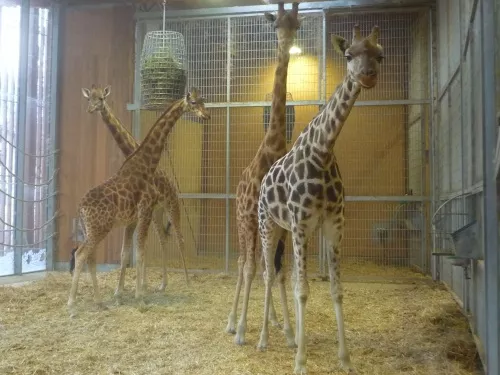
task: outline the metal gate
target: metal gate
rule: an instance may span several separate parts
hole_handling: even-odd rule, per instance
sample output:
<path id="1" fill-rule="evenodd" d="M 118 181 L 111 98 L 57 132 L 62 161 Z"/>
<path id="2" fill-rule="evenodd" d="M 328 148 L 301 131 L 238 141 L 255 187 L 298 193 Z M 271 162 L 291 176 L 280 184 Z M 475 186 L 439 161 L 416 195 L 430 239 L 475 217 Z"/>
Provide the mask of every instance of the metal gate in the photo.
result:
<path id="1" fill-rule="evenodd" d="M 333 52 L 329 35 L 335 33 L 351 39 L 353 25 L 358 21 L 363 33 L 368 33 L 372 26 L 379 25 L 381 29 L 380 42 L 387 52 L 377 87 L 361 94 L 336 144 L 336 153 L 346 187 L 346 234 L 342 247 L 342 259 L 346 265 L 384 264 L 389 269 L 414 267 L 426 272 L 429 268 L 429 230 L 428 225 L 429 173 L 430 79 L 431 75 L 430 46 L 431 31 L 428 8 L 396 9 L 373 9 L 354 13 L 322 8 L 314 9 L 298 10 L 305 17 L 299 30 L 294 51 L 301 51 L 291 56 L 287 84 L 288 98 L 287 105 L 294 109 L 294 116 L 289 118 L 292 139 L 288 148 L 334 91 L 346 71 L 344 59 Z M 242 171 L 252 159 L 264 135 L 266 110 L 270 106 L 277 42 L 274 30 L 263 16 L 263 11 L 276 11 L 272 6 L 245 7 L 244 15 L 231 8 L 212 10 L 211 14 L 226 14 L 222 16 L 202 16 L 202 11 L 167 12 L 166 29 L 184 34 L 188 64 L 188 87 L 197 86 L 207 99 L 212 115 L 210 123 L 201 123 L 189 115 L 179 121 L 170 137 L 161 165 L 175 175 L 183 201 L 183 228 L 190 267 L 218 271 L 231 271 L 236 269 L 238 251 L 235 217 L 235 190 Z M 137 57 L 136 66 L 135 104 L 129 106 L 135 113 L 135 137 L 142 139 L 159 113 L 140 110 L 140 74 Z M 161 14 L 139 12 L 136 33 L 136 53 L 139 57 L 145 32 L 162 29 Z M 324 247 L 318 235 L 309 246 L 311 272 L 326 272 Z M 155 249 L 150 262 L 157 263 L 161 258 L 155 235 L 150 235 L 149 246 Z M 179 259 L 173 242 L 170 251 L 173 259 Z M 291 248 L 290 237 L 286 247 Z"/>

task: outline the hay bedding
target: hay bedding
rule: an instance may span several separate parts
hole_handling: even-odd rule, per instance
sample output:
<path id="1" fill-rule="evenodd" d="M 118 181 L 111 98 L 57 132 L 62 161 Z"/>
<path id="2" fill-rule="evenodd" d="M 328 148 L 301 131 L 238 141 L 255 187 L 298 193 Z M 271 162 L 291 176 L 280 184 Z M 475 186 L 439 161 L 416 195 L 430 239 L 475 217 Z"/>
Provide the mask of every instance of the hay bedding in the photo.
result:
<path id="1" fill-rule="evenodd" d="M 294 362 L 294 350 L 287 348 L 282 332 L 271 326 L 268 352 L 260 352 L 255 349 L 260 333 L 263 305 L 263 283 L 257 275 L 251 297 L 247 334 L 247 345 L 240 347 L 233 344 L 233 335 L 226 334 L 224 330 L 234 291 L 235 278 L 221 275 L 191 275 L 191 287 L 186 287 L 182 274 L 172 274 L 166 293 L 149 292 L 147 308 L 141 308 L 133 299 L 134 271 L 128 271 L 123 305 L 115 306 L 112 296 L 118 275 L 116 271 L 99 275 L 99 282 L 109 310 L 99 311 L 93 308 L 91 283 L 86 274 L 81 278 L 77 303 L 79 314 L 76 319 L 69 319 L 66 306 L 70 283 L 70 273 L 51 273 L 44 280 L 20 287 L 0 287 L 0 374 L 187 374 L 229 374 L 233 375 L 266 374 L 279 375 L 292 373 Z M 466 322 L 448 292 L 427 282 L 408 285 L 346 283 L 344 300 L 348 344 L 351 349 L 352 359 L 360 374 L 373 375 L 412 374 L 422 375 L 475 374 L 478 358 Z M 343 374 L 338 367 L 336 328 L 329 292 L 329 283 L 311 279 L 311 294 L 307 308 L 308 362 L 309 374 Z M 160 283 L 161 275 L 156 269 L 148 272 L 150 289 Z M 278 293 L 274 293 L 277 311 L 281 315 Z M 293 309 L 290 316 L 294 323 Z"/>

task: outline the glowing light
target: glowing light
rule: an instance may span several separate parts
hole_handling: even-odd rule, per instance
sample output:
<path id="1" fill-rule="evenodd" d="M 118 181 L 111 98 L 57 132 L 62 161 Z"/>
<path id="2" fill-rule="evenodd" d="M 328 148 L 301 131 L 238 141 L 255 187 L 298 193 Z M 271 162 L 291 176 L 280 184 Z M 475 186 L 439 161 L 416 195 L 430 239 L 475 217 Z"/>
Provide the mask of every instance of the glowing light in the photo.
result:
<path id="1" fill-rule="evenodd" d="M 292 46 L 289 51 L 290 54 L 294 54 L 297 55 L 302 53 L 302 51 L 299 47 L 295 46 Z"/>

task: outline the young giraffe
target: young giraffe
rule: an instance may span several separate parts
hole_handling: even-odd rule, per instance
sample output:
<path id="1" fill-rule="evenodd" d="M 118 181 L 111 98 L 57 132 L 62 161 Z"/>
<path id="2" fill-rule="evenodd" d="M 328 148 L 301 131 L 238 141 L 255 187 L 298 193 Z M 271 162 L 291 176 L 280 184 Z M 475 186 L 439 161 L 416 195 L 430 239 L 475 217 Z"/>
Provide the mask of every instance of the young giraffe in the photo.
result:
<path id="1" fill-rule="evenodd" d="M 183 246 L 184 242 L 181 230 L 180 221 L 180 208 L 177 190 L 175 186 L 163 169 L 158 168 L 155 173 L 153 182 L 159 197 L 154 198 L 158 203 L 153 214 L 152 222 L 159 239 L 162 250 L 162 254 L 163 278 L 159 290 L 164 291 L 167 284 L 167 236 L 168 228 L 172 225 L 174 229 L 177 240 L 178 247 L 181 254 L 183 253 Z M 105 100 L 110 94 L 110 85 L 102 89 L 92 85 L 91 89 L 82 88 L 82 93 L 84 97 L 88 99 L 88 113 L 99 112 L 108 129 L 118 145 L 123 154 L 127 157 L 131 154 L 139 147 L 139 143 L 135 140 L 130 132 L 126 129 L 118 118 L 113 114 L 111 109 Z M 120 297 L 123 290 L 126 267 L 129 262 L 132 245 L 133 232 L 134 226 L 129 226 L 124 233 L 121 257 L 121 269 L 118 286 L 115 292 L 116 297 L 120 302 Z M 170 220 L 165 229 L 162 226 L 164 211 L 168 213 Z M 184 271 L 187 280 L 187 270 L 184 262 Z M 146 282 L 146 278 L 144 273 L 144 282 L 144 286 Z"/>
<path id="2" fill-rule="evenodd" d="M 292 12 L 285 12 L 284 3 L 280 1 L 277 16 L 267 13 L 265 15 L 266 19 L 273 23 L 278 39 L 278 60 L 274 80 L 269 128 L 255 156 L 250 164 L 243 172 L 237 188 L 237 221 L 239 245 L 238 271 L 238 279 L 232 309 L 229 315 L 226 331 L 230 333 L 237 333 L 234 342 L 242 346 L 245 342 L 245 338 L 248 304 L 252 281 L 255 276 L 256 268 L 255 260 L 258 241 L 258 230 L 257 209 L 259 189 L 263 177 L 273 163 L 286 153 L 286 93 L 288 66 L 290 58 L 290 49 L 300 26 L 300 21 L 298 17 L 298 2 L 292 3 Z M 290 327 L 284 285 L 280 290 L 284 316 L 284 330 L 290 346 L 295 345 L 292 331 Z M 276 270 L 280 278 L 284 278 L 284 274 L 280 271 L 285 238 L 280 240 L 276 258 Z M 235 328 L 236 314 L 243 278 L 245 282 L 242 311 L 236 332 Z M 273 305 L 270 317 L 274 325 L 279 326 Z"/>
<path id="3" fill-rule="evenodd" d="M 136 287 L 135 296 L 142 304 L 144 293 L 143 284 L 145 243 L 154 208 L 157 203 L 158 193 L 154 184 L 156 171 L 168 136 L 178 119 L 186 112 L 191 112 L 204 119 L 210 119 L 210 115 L 205 108 L 203 100 L 196 89 L 193 89 L 182 98 L 174 102 L 158 119 L 150 130 L 141 144 L 125 161 L 120 169 L 111 177 L 103 183 L 89 190 L 80 201 L 78 212 L 85 231 L 85 240 L 79 246 L 75 254 L 76 258 L 68 305 L 71 317 L 76 315 L 74 307 L 79 278 L 85 261 L 87 260 L 94 290 L 94 299 L 97 305 L 102 307 L 96 277 L 96 259 L 95 248 L 115 225 L 127 225 L 127 230 L 132 231 L 132 227 L 137 228 L 137 266 Z"/>
<path id="4" fill-rule="evenodd" d="M 344 190 L 342 180 L 333 150 L 335 142 L 362 88 L 369 89 L 376 85 L 380 63 L 384 57 L 382 48 L 378 43 L 379 29 L 376 25 L 369 36 L 365 38 L 361 38 L 359 26 L 356 24 L 351 46 L 340 36 L 332 36 L 333 47 L 347 59 L 347 74 L 325 106 L 303 131 L 289 152 L 275 163 L 264 178 L 260 192 L 258 213 L 263 255 L 265 262 L 265 298 L 264 319 L 258 348 L 266 349 L 268 341 L 268 317 L 274 270 L 272 266 L 272 254 L 280 237 L 287 231 L 292 231 L 294 254 L 294 269 L 293 273 L 296 320 L 296 340 L 298 348 L 295 360 L 295 374 L 306 374 L 305 317 L 305 307 L 309 292 L 306 267 L 306 250 L 307 242 L 315 229 L 322 227 L 325 238 L 329 243 L 329 268 L 331 293 L 337 320 L 339 340 L 339 356 L 342 367 L 351 373 L 355 374 L 346 345 L 342 304 L 342 287 L 340 282 L 339 259 L 339 250 L 344 228 Z"/>

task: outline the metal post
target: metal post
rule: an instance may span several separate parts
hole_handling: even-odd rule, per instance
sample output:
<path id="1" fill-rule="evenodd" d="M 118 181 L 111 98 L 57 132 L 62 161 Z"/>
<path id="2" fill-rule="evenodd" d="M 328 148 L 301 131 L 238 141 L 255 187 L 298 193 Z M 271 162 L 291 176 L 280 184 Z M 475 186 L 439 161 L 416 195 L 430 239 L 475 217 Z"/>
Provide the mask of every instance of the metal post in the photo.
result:
<path id="1" fill-rule="evenodd" d="M 471 162 L 464 153 L 465 144 L 468 140 L 465 136 L 465 128 L 466 124 L 464 111 L 465 105 L 465 101 L 464 96 L 465 92 L 464 87 L 464 68 L 463 68 L 466 55 L 462 52 L 465 50 L 463 27 L 468 25 L 462 25 L 463 13 L 463 2 L 458 2 L 459 12 L 459 21 L 460 53 L 459 67 L 460 81 L 460 99 L 461 103 L 460 114 L 460 123 L 461 127 L 460 131 L 461 135 L 461 170 L 462 174 L 461 178 L 462 186 L 461 193 L 464 194 L 468 184 L 472 185 L 472 181 L 468 181 L 466 174 L 466 163 Z M 463 267 L 462 280 L 462 288 L 463 310 L 466 315 L 468 312 L 470 303 L 468 289 L 469 291 L 469 280 L 466 267 Z M 462 197 L 462 205 L 461 212 L 468 212 L 468 208 L 466 206 L 466 197 Z M 466 225 L 466 217 L 464 216 L 460 225 L 461 226 Z M 466 125 L 471 126 L 470 122 Z"/>
<path id="2" fill-rule="evenodd" d="M 229 273 L 230 238 L 230 163 L 230 108 L 228 105 L 226 108 L 226 199 L 226 208 L 225 239 L 225 272 Z M 227 19 L 227 72 L 226 95 L 226 102 L 229 103 L 231 98 L 231 93 L 230 89 L 231 85 L 231 19 L 229 16 Z"/>
<path id="3" fill-rule="evenodd" d="M 432 226 L 432 219 L 436 209 L 436 167 L 435 162 L 436 160 L 435 155 L 437 140 L 436 142 L 437 133 L 434 128 L 435 120 L 436 116 L 434 102 L 435 104 L 434 59 L 434 35 L 433 28 L 434 24 L 433 19 L 433 11 L 431 7 L 429 10 L 429 47 L 430 51 L 429 56 L 429 77 L 430 85 L 429 89 L 430 101 L 429 131 L 430 145 L 430 158 L 431 172 L 430 176 L 431 182 L 430 184 L 431 188 L 431 208 L 430 223 Z M 434 281 L 438 280 L 438 265 L 439 257 L 431 256 L 430 262 L 431 270 L 431 274 Z M 436 247 L 434 230 L 432 233 L 432 251 L 434 252 Z"/>
<path id="4" fill-rule="evenodd" d="M 487 373 L 491 375 L 500 373 L 500 322 L 500 270 L 498 244 L 498 227 L 496 185 L 496 172 L 494 166 L 497 128 L 496 115 L 495 48 L 495 30 L 494 17 L 495 0 L 483 0 L 481 8 L 482 12 L 482 38 L 481 58 L 482 62 L 483 116 L 483 154 L 483 172 L 484 186 L 483 209 L 483 224 L 484 230 L 483 234 L 486 289 L 486 327 L 488 327 L 486 335 L 486 351 Z"/>
<path id="5" fill-rule="evenodd" d="M 141 123 L 140 114 L 141 116 L 141 77 L 140 73 L 141 63 L 141 55 L 145 26 L 145 22 L 139 22 L 136 22 L 135 31 L 135 52 L 134 77 L 133 100 L 132 104 L 127 105 L 127 109 L 132 111 L 132 120 L 131 133 L 135 139 L 140 139 Z M 135 232 L 134 234 L 134 240 L 132 241 L 133 251 L 131 252 L 130 267 L 135 266 L 136 262 L 136 248 L 137 244 L 135 238 Z"/>
<path id="6" fill-rule="evenodd" d="M 26 116 L 27 110 L 27 84 L 28 68 L 29 38 L 30 0 L 21 0 L 21 7 L 20 32 L 19 79 L 18 106 L 17 117 L 18 115 L 16 141 L 16 188 L 15 195 L 16 199 L 15 208 L 15 229 L 14 274 L 22 274 L 22 257 L 24 238 L 24 217 L 23 213 L 24 189 L 24 172 L 25 162 L 24 163 Z"/>
<path id="7" fill-rule="evenodd" d="M 421 114 L 420 124 L 421 138 L 421 191 L 419 195 L 423 196 L 425 195 L 426 177 L 425 158 L 426 160 L 426 145 L 425 110 L 428 106 L 422 104 L 420 108 Z M 421 242 L 420 267 L 422 272 L 425 272 L 426 266 L 427 240 L 427 236 L 426 225 L 422 225 L 421 232 Z M 425 223 L 425 201 L 421 201 L 421 224 Z"/>
<path id="8" fill-rule="evenodd" d="M 322 40 L 321 81 L 321 95 L 320 99 L 324 105 L 326 103 L 327 89 L 326 59 L 327 43 L 327 29 L 326 12 L 327 11 L 323 10 L 322 15 L 323 15 L 322 22 Z M 320 228 L 318 232 L 319 232 L 319 260 L 320 262 L 319 267 L 319 271 L 322 276 L 326 276 L 328 271 L 327 261 L 328 251 L 322 232 L 322 228 Z"/>
<path id="9" fill-rule="evenodd" d="M 59 81 L 59 69 L 58 65 L 59 55 L 61 12 L 62 5 L 58 4 L 54 4 L 51 8 L 51 34 L 52 38 L 51 55 L 51 72 L 50 95 L 50 114 L 49 135 L 51 142 L 52 151 L 54 152 L 58 149 L 59 139 L 57 130 L 58 116 L 58 105 L 59 89 L 58 85 Z M 56 239 L 53 234 L 57 231 L 56 222 L 55 218 L 50 226 L 52 235 L 48 240 L 46 246 L 46 269 L 50 271 L 54 270 L 55 262 Z M 53 219 L 56 210 L 57 199 L 56 195 L 57 185 L 57 179 L 53 178 L 50 182 L 48 188 L 49 198 L 47 204 L 47 220 Z M 48 172 L 49 179 L 53 176 L 58 165 L 58 154 L 54 153 L 49 159 Z"/>

